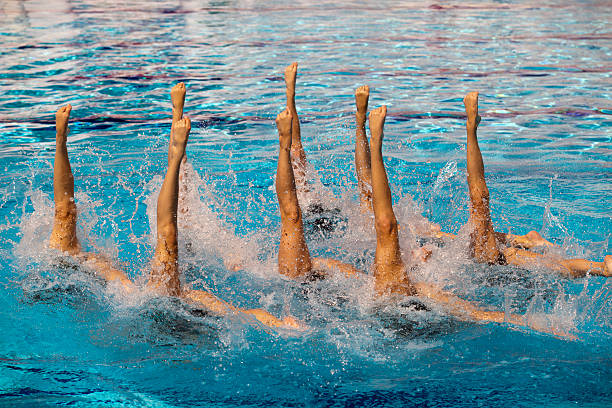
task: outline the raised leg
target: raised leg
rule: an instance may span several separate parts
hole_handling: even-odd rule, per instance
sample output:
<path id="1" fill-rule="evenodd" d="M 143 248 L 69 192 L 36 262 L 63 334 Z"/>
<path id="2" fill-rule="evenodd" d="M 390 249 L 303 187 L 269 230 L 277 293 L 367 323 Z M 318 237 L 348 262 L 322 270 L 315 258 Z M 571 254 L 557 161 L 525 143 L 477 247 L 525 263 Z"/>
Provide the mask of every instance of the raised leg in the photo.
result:
<path id="1" fill-rule="evenodd" d="M 49 243 L 50 247 L 75 255 L 80 252 L 80 246 L 76 234 L 77 212 L 76 205 L 74 199 L 74 180 L 69 160 L 66 146 L 68 131 L 68 122 L 72 106 L 69 104 L 57 110 L 56 117 L 56 150 L 54 164 L 54 174 L 53 183 L 55 210 L 54 223 Z"/>
<path id="2" fill-rule="evenodd" d="M 172 121 L 171 134 L 170 138 L 172 139 L 173 128 L 176 123 L 183 118 L 184 102 L 185 102 L 186 90 L 185 86 L 183 82 L 178 83 L 172 87 L 170 94 L 171 94 L 172 110 Z M 187 158 L 186 153 L 183 159 L 183 164 Z M 172 145 L 172 143 L 169 143 L 169 149 Z M 179 178 L 182 178 L 183 174 L 180 174 Z"/>
<path id="3" fill-rule="evenodd" d="M 415 291 L 407 276 L 405 266 L 401 258 L 401 250 L 399 244 L 398 225 L 392 206 L 392 199 L 382 155 L 383 128 L 386 116 L 386 105 L 369 112 L 369 122 L 371 137 L 371 158 L 373 205 L 377 242 L 374 267 L 375 289 L 378 294 L 395 293 L 413 295 Z"/>
<path id="4" fill-rule="evenodd" d="M 180 82 L 172 87 L 170 94 L 171 94 L 172 110 L 172 123 L 170 140 L 172 140 L 172 135 L 175 124 L 183 118 L 184 102 L 185 102 L 186 90 L 185 86 L 183 82 Z M 184 164 L 186 163 L 187 157 L 186 153 L 183 157 L 181 170 L 179 174 L 179 183 L 180 187 L 179 198 L 179 211 L 183 214 L 187 214 L 189 209 L 185 202 L 185 198 L 189 187 L 188 183 L 184 182 L 186 177 Z M 173 146 L 171 141 L 169 144 L 169 149 Z M 168 156 L 170 159 L 170 151 Z"/>
<path id="5" fill-rule="evenodd" d="M 301 188 L 305 182 L 305 170 L 307 162 L 305 152 L 302 145 L 299 119 L 296 108 L 295 101 L 295 93 L 297 69 L 298 65 L 296 61 L 285 68 L 286 97 L 287 101 L 287 106 L 292 117 L 291 144 L 291 153 L 292 163 L 297 184 Z"/>
<path id="6" fill-rule="evenodd" d="M 279 152 L 276 182 L 276 191 L 279 204 L 282 224 L 278 260 L 279 272 L 292 278 L 304 278 L 310 275 L 312 270 L 312 263 L 307 245 L 304 237 L 302 216 L 297 196 L 295 180 L 290 155 L 292 143 L 292 122 L 293 118 L 291 110 L 287 109 L 277 116 L 276 121 L 279 137 Z"/>
<path id="7" fill-rule="evenodd" d="M 172 124 L 176 123 L 183 118 L 183 113 L 186 91 L 185 86 L 183 82 L 180 82 L 171 89 L 172 113 Z"/>
<path id="8" fill-rule="evenodd" d="M 477 138 L 477 129 L 480 119 L 478 112 L 478 92 L 471 92 L 463 99 L 467 116 L 467 175 L 471 205 L 469 222 L 472 228 L 470 245 L 475 261 L 493 264 L 503 262 L 503 257 L 500 251 L 491 219 L 489 205 L 489 192 L 485 181 L 484 166 Z"/>
<path id="9" fill-rule="evenodd" d="M 355 156 L 355 164 L 360 194 L 360 204 L 362 211 L 372 211 L 372 184 L 371 157 L 369 144 L 367 139 L 365 126 L 369 95 L 369 87 L 365 85 L 358 88 L 355 92 L 356 105 L 357 109 L 356 114 L 356 133 Z"/>
<path id="10" fill-rule="evenodd" d="M 49 243 L 50 247 L 63 251 L 73 256 L 95 272 L 99 276 L 108 281 L 118 280 L 128 289 L 132 289 L 132 283 L 123 272 L 115 268 L 111 262 L 101 255 L 90 253 L 81 252 L 81 247 L 76 235 L 77 210 L 74 198 L 74 180 L 68 157 L 66 144 L 67 140 L 69 116 L 72 108 L 69 104 L 56 111 L 56 151 L 54 165 L 54 197 L 55 207 L 54 224 Z"/>
<path id="11" fill-rule="evenodd" d="M 186 145 L 191 127 L 191 123 L 189 117 L 185 117 L 176 122 L 173 126 L 168 157 L 168 169 L 159 195 L 157 207 L 157 244 L 152 263 L 152 267 L 148 285 L 158 291 L 173 296 L 179 296 L 181 291 L 178 264 L 177 214 L 179 179 L 179 174 L 181 162 L 185 154 Z"/>

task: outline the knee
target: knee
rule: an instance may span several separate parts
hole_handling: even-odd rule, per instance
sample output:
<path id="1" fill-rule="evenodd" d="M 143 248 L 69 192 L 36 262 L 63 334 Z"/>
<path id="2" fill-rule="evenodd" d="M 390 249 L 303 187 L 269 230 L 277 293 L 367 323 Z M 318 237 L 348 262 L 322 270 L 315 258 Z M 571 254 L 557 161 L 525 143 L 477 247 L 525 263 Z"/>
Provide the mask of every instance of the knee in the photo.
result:
<path id="1" fill-rule="evenodd" d="M 176 242 L 177 238 L 177 226 L 171 223 L 167 223 L 169 224 L 159 225 L 158 228 L 158 232 L 157 230 L 158 237 L 163 239 L 169 243 L 171 243 Z"/>
<path id="2" fill-rule="evenodd" d="M 477 184 L 475 185 L 469 184 L 469 191 L 472 201 L 478 202 L 482 202 L 488 204 L 490 194 L 486 185 L 481 185 Z"/>
<path id="3" fill-rule="evenodd" d="M 284 212 L 284 218 L 288 221 L 292 223 L 298 223 L 301 219 L 302 215 L 300 209 L 296 207 L 291 209 Z"/>
<path id="4" fill-rule="evenodd" d="M 480 195 L 471 198 L 471 211 L 479 215 L 484 216 L 490 214 L 489 203 L 489 199 L 488 195 L 485 196 Z"/>
<path id="5" fill-rule="evenodd" d="M 71 219 L 76 218 L 77 214 L 77 210 L 76 205 L 73 199 L 66 199 L 57 202 L 55 206 L 55 217 L 62 219 Z"/>
<path id="6" fill-rule="evenodd" d="M 377 234 L 389 235 L 393 233 L 397 232 L 397 222 L 394 216 L 390 215 L 385 215 L 377 217 L 375 223 Z"/>

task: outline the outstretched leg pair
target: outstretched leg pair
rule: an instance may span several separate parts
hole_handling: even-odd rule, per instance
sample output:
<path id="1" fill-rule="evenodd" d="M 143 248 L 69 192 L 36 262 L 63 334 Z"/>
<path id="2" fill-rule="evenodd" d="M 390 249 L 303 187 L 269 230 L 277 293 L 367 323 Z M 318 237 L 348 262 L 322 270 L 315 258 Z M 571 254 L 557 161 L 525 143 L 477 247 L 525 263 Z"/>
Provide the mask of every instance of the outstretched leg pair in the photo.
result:
<path id="1" fill-rule="evenodd" d="M 523 316 L 496 311 L 483 310 L 478 305 L 460 298 L 435 285 L 424 282 L 411 281 L 409 277 L 401 255 L 401 250 L 399 242 L 397 221 L 392 206 L 392 199 L 382 155 L 383 128 L 386 116 L 386 106 L 371 111 L 369 118 L 371 137 L 371 150 L 370 155 L 371 167 L 372 207 L 374 212 L 377 241 L 374 269 L 375 289 L 378 295 L 398 294 L 411 296 L 415 295 L 428 297 L 447 306 L 450 312 L 460 317 L 484 321 L 507 322 L 521 326 L 527 326 L 536 330 L 563 336 L 567 333 L 557 333 L 554 328 L 546 327 L 535 327 Z"/>
<path id="2" fill-rule="evenodd" d="M 293 63 L 285 69 L 285 76 L 287 99 L 287 109 L 279 114 L 276 119 L 279 136 L 279 152 L 276 183 L 276 189 L 281 215 L 281 234 L 278 259 L 279 272 L 294 279 L 305 279 L 321 275 L 325 269 L 334 269 L 351 276 L 360 272 L 353 267 L 335 260 L 311 257 L 304 236 L 302 216 L 296 191 L 296 181 L 298 186 L 303 185 L 303 170 L 306 162 L 300 136 L 299 120 L 295 106 L 295 83 L 297 63 Z M 386 107 L 379 108 L 370 114 L 370 122 L 373 148 L 371 153 L 366 135 L 365 126 L 369 94 L 369 87 L 363 86 L 356 91 L 357 115 L 357 143 L 355 153 L 356 165 L 360 187 L 362 208 L 373 209 L 376 218 L 377 244 L 375 266 L 375 279 L 377 292 L 399 292 L 410 295 L 415 291 L 408 282 L 402 261 L 399 247 L 397 222 L 393 213 L 391 202 L 391 196 L 383 163 L 381 148 Z M 373 191 L 377 192 L 377 199 L 372 200 Z"/>
<path id="3" fill-rule="evenodd" d="M 296 191 L 295 179 L 290 156 L 292 137 L 292 112 L 287 109 L 278 115 L 276 120 L 279 136 L 279 154 L 277 171 L 276 188 L 281 217 L 281 235 L 278 259 L 279 272 L 294 279 L 307 279 L 328 269 L 336 269 L 350 276 L 360 272 L 353 267 L 335 260 L 315 258 L 311 257 L 304 237 L 302 217 Z M 371 158 L 366 159 L 372 162 L 373 207 L 376 221 L 377 243 L 375 262 L 375 285 L 377 293 L 391 293 L 414 294 L 414 289 L 409 283 L 402 260 L 399 246 L 397 222 L 392 209 L 391 196 L 382 159 L 382 147 L 383 129 L 386 112 L 386 106 L 373 111 L 370 115 L 370 125 L 372 136 L 372 147 Z"/>
<path id="4" fill-rule="evenodd" d="M 360 205 L 363 212 L 372 211 L 372 176 L 369 144 L 365 132 L 365 124 L 367 116 L 367 111 L 369 95 L 369 87 L 366 85 L 358 88 L 355 93 L 356 103 L 356 129 L 355 160 L 356 172 L 360 196 Z M 525 235 L 505 234 L 505 240 L 511 245 L 523 248 L 528 248 L 536 246 L 552 246 L 552 244 L 544 239 L 535 231 L 531 231 Z M 439 225 L 434 223 L 429 222 L 424 228 L 420 228 L 414 231 L 417 235 L 435 238 L 456 238 L 455 234 L 445 232 L 441 230 Z M 412 228 L 417 226 L 409 226 Z"/>
<path id="5" fill-rule="evenodd" d="M 178 196 L 178 174 L 185 149 L 190 129 L 190 119 L 186 118 L 173 121 L 168 158 L 168 168 L 158 200 L 157 215 L 157 245 L 153 262 L 153 268 L 149 281 L 150 286 L 169 295 L 180 296 L 180 283 L 178 267 L 178 248 L 176 222 L 176 215 Z M 54 195 L 55 209 L 54 224 L 50 239 L 50 247 L 60 250 L 76 257 L 92 266 L 101 277 L 109 281 L 118 280 L 128 287 L 133 285 L 124 273 L 113 267 L 111 262 L 100 255 L 81 251 L 81 246 L 76 235 L 77 211 L 74 195 L 74 179 L 69 162 L 66 145 L 68 130 L 68 121 L 72 106 L 68 105 L 59 109 L 56 115 L 56 151 L 54 167 Z"/>
<path id="6" fill-rule="evenodd" d="M 464 99 L 467 116 L 467 166 L 470 201 L 470 217 L 469 222 L 472 228 L 470 236 L 470 248 L 472 256 L 479 262 L 492 263 L 510 263 L 521 266 L 526 266 L 537 262 L 547 267 L 572 277 L 584 276 L 587 272 L 609 276 L 612 269 L 612 256 L 606 256 L 604 262 L 594 262 L 581 259 L 564 259 L 546 256 L 523 249 L 538 246 L 552 246 L 552 244 L 543 238 L 535 230 L 523 235 L 505 234 L 494 231 L 489 208 L 489 194 L 484 175 L 484 166 L 477 138 L 477 128 L 481 119 L 478 113 L 478 92 L 471 92 Z M 357 89 L 355 93 L 357 110 L 356 115 L 356 131 L 355 162 L 360 195 L 360 202 L 363 212 L 373 208 L 372 198 L 374 165 L 374 151 L 370 156 L 370 149 L 365 133 L 365 121 L 368 103 L 369 89 L 366 85 Z M 427 231 L 418 231 L 419 233 L 439 238 L 454 238 L 455 235 L 441 231 L 438 225 L 432 223 Z"/>
<path id="7" fill-rule="evenodd" d="M 238 309 L 204 290 L 194 290 L 181 286 L 180 281 L 178 259 L 178 246 L 177 215 L 179 180 L 179 173 L 191 127 L 190 118 L 182 117 L 185 92 L 185 86 L 181 83 L 174 87 L 171 93 L 173 104 L 173 120 L 168 155 L 168 169 L 158 198 L 157 213 L 157 243 L 148 283 L 150 288 L 164 295 L 180 297 L 197 304 L 216 314 L 225 315 L 239 311 L 253 316 L 266 325 L 275 326 L 300 327 L 299 323 L 292 317 L 288 316 L 281 320 L 261 309 Z M 74 257 L 93 269 L 99 276 L 108 281 L 118 281 L 131 291 L 136 287 L 121 270 L 115 269 L 110 261 L 101 255 L 83 252 L 76 234 L 77 210 L 74 198 L 74 179 L 69 162 L 66 144 L 71 105 L 59 109 L 56 115 L 56 152 L 54 168 L 54 192 L 55 210 L 54 223 L 49 245 Z"/>

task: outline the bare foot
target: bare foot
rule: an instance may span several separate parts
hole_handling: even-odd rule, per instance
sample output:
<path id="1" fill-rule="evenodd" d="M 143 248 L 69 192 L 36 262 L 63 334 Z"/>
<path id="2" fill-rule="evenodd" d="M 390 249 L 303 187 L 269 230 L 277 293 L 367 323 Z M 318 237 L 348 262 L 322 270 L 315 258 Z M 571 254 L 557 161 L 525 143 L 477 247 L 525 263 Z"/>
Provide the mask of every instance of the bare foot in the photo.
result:
<path id="1" fill-rule="evenodd" d="M 524 235 L 515 235 L 510 233 L 506 235 L 508 243 L 513 246 L 525 248 L 527 249 L 535 247 L 551 247 L 556 246 L 550 242 L 545 239 L 536 231 L 531 231 Z"/>
<path id="2" fill-rule="evenodd" d="M 244 313 L 251 315 L 264 324 L 270 327 L 288 328 L 304 330 L 308 327 L 306 326 L 295 318 L 291 316 L 287 316 L 282 319 L 276 317 L 265 310 L 261 309 L 251 309 L 247 310 L 243 310 Z"/>
<path id="3" fill-rule="evenodd" d="M 285 78 L 286 88 L 288 93 L 295 94 L 295 90 L 297 70 L 298 65 L 297 62 L 295 62 L 285 68 Z"/>
<path id="4" fill-rule="evenodd" d="M 553 246 L 555 245 L 545 239 L 536 231 L 531 231 L 526 234 L 526 236 L 529 240 L 531 242 L 532 246 Z"/>
<path id="5" fill-rule="evenodd" d="M 612 255 L 607 255 L 606 257 L 605 255 L 604 261 L 603 276 L 610 277 L 612 276 Z"/>
<path id="6" fill-rule="evenodd" d="M 173 136 L 170 142 L 170 146 L 168 155 L 168 159 L 169 163 L 175 160 L 181 161 L 184 158 L 186 146 L 191 128 L 191 122 L 189 117 L 185 116 L 184 118 L 179 120 L 173 124 Z"/>
<path id="7" fill-rule="evenodd" d="M 292 316 L 286 316 L 286 317 L 282 319 L 283 327 L 301 330 L 307 330 L 308 326 L 304 323 L 300 321 Z"/>
<path id="8" fill-rule="evenodd" d="M 384 105 L 370 112 L 369 117 L 369 124 L 371 135 L 371 142 L 381 144 L 383 139 L 383 130 L 387 111 L 387 107 Z"/>
<path id="9" fill-rule="evenodd" d="M 69 103 L 66 106 L 60 107 L 56 113 L 56 135 L 64 140 L 67 136 L 68 132 L 68 123 L 70 114 L 72 107 Z"/>
<path id="10" fill-rule="evenodd" d="M 463 101 L 465 106 L 465 110 L 467 115 L 468 126 L 476 126 L 480 123 L 481 119 L 480 115 L 478 113 L 478 92 L 470 92 L 465 96 Z"/>
<path id="11" fill-rule="evenodd" d="M 277 115 L 276 122 L 277 127 L 279 135 L 279 139 L 280 147 L 284 149 L 290 149 L 292 141 L 292 115 L 289 109 L 285 109 L 285 110 Z"/>
<path id="12" fill-rule="evenodd" d="M 365 118 L 367 112 L 369 96 L 369 89 L 368 85 L 364 85 L 359 87 L 355 92 L 355 96 L 357 109 L 357 113 Z"/>
<path id="13" fill-rule="evenodd" d="M 183 82 L 179 82 L 179 83 L 172 87 L 170 94 L 171 94 L 172 107 L 173 111 L 173 123 L 181 119 L 183 115 L 184 104 L 186 92 L 185 86 Z"/>

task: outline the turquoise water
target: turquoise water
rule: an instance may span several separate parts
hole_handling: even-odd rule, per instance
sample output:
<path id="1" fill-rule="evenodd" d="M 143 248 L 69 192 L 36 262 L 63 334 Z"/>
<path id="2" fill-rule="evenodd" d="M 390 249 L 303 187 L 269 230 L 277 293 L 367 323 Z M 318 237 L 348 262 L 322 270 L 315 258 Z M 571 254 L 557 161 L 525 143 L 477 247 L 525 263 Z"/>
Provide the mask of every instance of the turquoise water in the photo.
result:
<path id="1" fill-rule="evenodd" d="M 571 281 L 545 271 L 476 266 L 466 259 L 464 239 L 436 251 L 430 264 L 416 273 L 488 308 L 525 313 L 534 321 L 573 333 L 579 340 L 569 341 L 508 325 L 460 322 L 431 302 L 425 311 L 408 304 L 383 304 L 372 299 L 370 281 L 336 278 L 307 287 L 280 277 L 275 268 L 280 220 L 273 187 L 278 141 L 273 119 L 284 106 L 283 67 L 299 61 L 297 103 L 310 167 L 311 193 L 301 200 L 336 208 L 333 231 L 320 231 L 313 216 L 306 217 L 311 253 L 332 256 L 370 270 L 376 241 L 370 223 L 359 214 L 353 160 L 354 88 L 365 83 L 371 87 L 370 107 L 389 105 L 384 152 L 400 223 L 421 223 L 423 215 L 457 233 L 468 217 L 462 96 L 471 89 L 480 91 L 481 128 L 479 133 L 496 228 L 522 233 L 535 229 L 559 245 L 558 253 L 600 260 L 612 250 L 612 201 L 611 8 L 604 2 L 443 2 L 446 7 L 422 2 L 169 2 L 2 2 L 0 45 L 0 237 L 0 405 L 7 406 L 331 406 L 608 406 L 612 401 L 612 285 L 604 278 L 591 276 Z M 143 282 L 154 246 L 155 204 L 164 169 L 170 118 L 169 88 L 179 80 L 187 84 L 186 112 L 192 119 L 185 201 L 190 211 L 179 216 L 183 280 L 243 307 L 264 307 L 278 315 L 293 314 L 311 326 L 306 333 L 270 331 L 238 317 L 222 320 L 194 315 L 179 303 L 142 294 L 127 296 L 79 268 L 63 266 L 46 246 L 52 222 L 52 169 L 55 109 L 64 102 L 73 104 L 69 150 L 76 182 L 80 240 L 86 248 L 113 256 L 132 279 Z M 405 228 L 401 244 L 406 250 L 417 245 Z M 239 261 L 246 268 L 235 273 L 225 266 Z"/>

